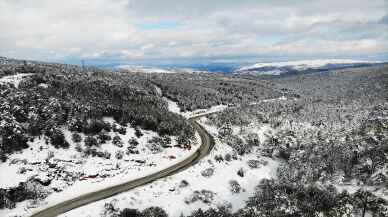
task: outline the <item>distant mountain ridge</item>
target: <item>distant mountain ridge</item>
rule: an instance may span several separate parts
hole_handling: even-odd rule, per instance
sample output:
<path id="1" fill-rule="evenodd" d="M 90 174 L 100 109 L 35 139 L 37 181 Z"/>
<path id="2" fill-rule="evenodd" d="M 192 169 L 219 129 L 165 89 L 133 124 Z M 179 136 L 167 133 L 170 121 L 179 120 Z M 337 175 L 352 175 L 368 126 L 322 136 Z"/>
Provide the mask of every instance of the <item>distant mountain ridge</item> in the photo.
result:
<path id="1" fill-rule="evenodd" d="M 325 71 L 336 69 L 341 69 L 355 67 L 370 66 L 378 64 L 382 64 L 384 62 L 374 61 L 353 60 L 349 59 L 319 59 L 315 60 L 291 61 L 283 62 L 257 63 L 249 66 L 245 66 L 238 69 L 233 72 L 234 74 L 245 75 L 276 75 L 293 74 L 314 72 Z"/>

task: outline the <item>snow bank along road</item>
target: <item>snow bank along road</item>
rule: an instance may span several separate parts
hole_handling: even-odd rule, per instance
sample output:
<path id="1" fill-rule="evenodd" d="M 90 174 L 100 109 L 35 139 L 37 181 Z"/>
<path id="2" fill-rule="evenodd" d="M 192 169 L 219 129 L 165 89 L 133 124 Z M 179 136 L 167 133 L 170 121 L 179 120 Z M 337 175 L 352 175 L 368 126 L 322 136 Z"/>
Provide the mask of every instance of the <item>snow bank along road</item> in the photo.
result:
<path id="1" fill-rule="evenodd" d="M 214 145 L 214 138 L 200 125 L 195 121 L 199 118 L 209 114 L 203 114 L 189 119 L 190 122 L 199 134 L 201 139 L 201 145 L 199 149 L 193 154 L 187 158 L 180 162 L 165 169 L 150 175 L 121 184 L 104 189 L 77 197 L 60 203 L 50 207 L 42 210 L 32 215 L 31 217 L 54 217 L 71 210 L 96 201 L 110 197 L 115 195 L 135 188 L 149 183 L 158 179 L 172 175 L 177 173 L 195 164 L 204 157 L 210 152 Z"/>

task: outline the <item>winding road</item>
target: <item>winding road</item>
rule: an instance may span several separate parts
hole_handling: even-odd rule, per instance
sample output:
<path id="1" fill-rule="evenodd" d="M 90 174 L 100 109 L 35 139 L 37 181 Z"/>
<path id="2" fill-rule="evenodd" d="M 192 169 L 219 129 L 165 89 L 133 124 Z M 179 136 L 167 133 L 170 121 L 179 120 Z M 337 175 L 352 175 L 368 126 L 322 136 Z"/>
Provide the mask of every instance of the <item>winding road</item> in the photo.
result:
<path id="1" fill-rule="evenodd" d="M 182 171 L 195 164 L 204 157 L 210 152 L 214 145 L 214 139 L 201 125 L 197 123 L 196 119 L 209 114 L 204 114 L 189 119 L 189 121 L 193 126 L 200 136 L 201 140 L 201 145 L 199 149 L 193 154 L 184 160 L 178 163 L 160 171 L 150 175 L 137 179 L 118 185 L 110 187 L 97 191 L 86 194 L 80 196 L 60 203 L 37 212 L 31 215 L 31 217 L 54 217 L 74 209 L 103 199 L 108 198 L 121 193 L 152 182 L 158 179 L 170 176 Z"/>

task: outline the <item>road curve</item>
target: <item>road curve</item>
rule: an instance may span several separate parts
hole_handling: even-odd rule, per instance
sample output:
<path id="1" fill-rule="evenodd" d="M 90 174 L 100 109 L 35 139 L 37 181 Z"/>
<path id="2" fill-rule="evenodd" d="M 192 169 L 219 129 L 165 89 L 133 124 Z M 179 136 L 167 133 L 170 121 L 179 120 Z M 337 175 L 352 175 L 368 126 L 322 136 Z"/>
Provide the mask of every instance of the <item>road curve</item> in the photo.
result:
<path id="1" fill-rule="evenodd" d="M 37 212 L 31 215 L 31 217 L 54 217 L 74 209 L 88 204 L 94 202 L 107 198 L 149 183 L 161 178 L 173 175 L 186 169 L 191 166 L 195 164 L 204 157 L 210 152 L 214 145 L 214 138 L 200 125 L 195 121 L 199 118 L 206 115 L 201 115 L 189 119 L 189 121 L 195 129 L 199 134 L 201 138 L 201 145 L 199 149 L 193 154 L 184 160 L 178 163 L 160 171 L 141 178 L 137 179 L 118 185 L 110 187 L 97 191 L 85 194 L 80 196 L 57 204 Z"/>

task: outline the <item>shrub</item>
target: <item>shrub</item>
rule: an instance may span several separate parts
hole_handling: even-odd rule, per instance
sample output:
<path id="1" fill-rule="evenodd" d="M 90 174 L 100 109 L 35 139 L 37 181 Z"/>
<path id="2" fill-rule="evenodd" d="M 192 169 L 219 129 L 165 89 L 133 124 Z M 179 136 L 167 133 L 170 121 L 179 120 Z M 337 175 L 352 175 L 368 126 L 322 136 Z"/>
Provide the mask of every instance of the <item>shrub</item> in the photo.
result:
<path id="1" fill-rule="evenodd" d="M 72 136 L 72 141 L 76 143 L 80 143 L 82 140 L 82 136 L 81 138 L 80 134 L 76 133 L 73 133 Z"/>
<path id="2" fill-rule="evenodd" d="M 123 147 L 123 143 L 121 137 L 117 135 L 113 137 L 112 143 L 117 146 L 119 147 Z"/>
<path id="3" fill-rule="evenodd" d="M 212 168 L 208 168 L 204 170 L 201 172 L 201 175 L 205 177 L 209 177 L 213 175 L 214 173 L 214 169 Z"/>
<path id="4" fill-rule="evenodd" d="M 120 134 L 125 135 L 126 133 L 126 127 L 120 125 L 114 124 L 112 128 L 114 132 L 116 132 Z"/>
<path id="5" fill-rule="evenodd" d="M 232 193 L 240 193 L 241 189 L 241 187 L 239 183 L 235 180 L 231 180 L 230 182 L 229 180 L 230 190 Z"/>
<path id="6" fill-rule="evenodd" d="M 237 171 L 237 175 L 241 177 L 244 177 L 244 173 L 245 173 L 243 168 L 241 168 Z"/>
<path id="7" fill-rule="evenodd" d="M 125 209 L 121 211 L 120 216 L 121 217 L 142 217 L 141 211 L 140 213 L 137 209 L 133 209 L 125 208 Z"/>
<path id="8" fill-rule="evenodd" d="M 111 136 L 102 131 L 98 134 L 97 139 L 98 139 L 98 143 L 100 144 L 103 144 L 112 139 Z"/>
<path id="9" fill-rule="evenodd" d="M 227 153 L 224 158 L 226 158 L 224 159 L 229 162 L 233 159 L 232 158 L 231 154 Z"/>
<path id="10" fill-rule="evenodd" d="M 83 131 L 84 133 L 89 134 L 95 135 L 95 134 L 99 133 L 103 130 L 110 132 L 111 128 L 110 124 L 105 122 L 101 120 L 91 120 L 84 126 Z"/>
<path id="11" fill-rule="evenodd" d="M 143 136 L 143 133 L 142 133 L 140 128 L 138 127 L 136 127 L 135 130 L 135 135 L 138 139 L 139 138 Z"/>
<path id="12" fill-rule="evenodd" d="M 133 138 L 130 138 L 128 142 L 131 148 L 132 147 L 134 148 L 137 147 L 139 143 L 136 138 L 132 137 Z"/>
<path id="13" fill-rule="evenodd" d="M 161 208 L 159 207 L 150 207 L 143 210 L 142 215 L 145 217 L 168 217 L 167 213 Z"/>
<path id="14" fill-rule="evenodd" d="M 56 148 L 68 148 L 69 146 L 69 144 L 65 139 L 64 135 L 62 131 L 56 128 L 53 128 L 47 132 L 47 136 L 48 136 L 52 145 Z"/>
<path id="15" fill-rule="evenodd" d="M 123 157 L 123 153 L 124 155 L 123 151 L 119 150 L 120 151 L 117 151 L 115 155 L 116 159 L 122 159 Z"/>
<path id="16" fill-rule="evenodd" d="M 90 147 L 98 146 L 98 144 L 97 139 L 92 136 L 87 136 L 84 141 L 85 145 L 85 146 Z"/>

